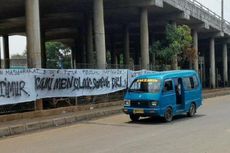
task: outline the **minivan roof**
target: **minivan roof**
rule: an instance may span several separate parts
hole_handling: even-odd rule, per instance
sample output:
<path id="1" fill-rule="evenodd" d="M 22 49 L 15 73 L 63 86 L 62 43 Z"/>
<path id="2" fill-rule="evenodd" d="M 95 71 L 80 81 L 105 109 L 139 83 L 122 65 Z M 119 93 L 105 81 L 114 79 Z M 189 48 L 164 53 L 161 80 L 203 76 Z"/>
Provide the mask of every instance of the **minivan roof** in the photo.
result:
<path id="1" fill-rule="evenodd" d="M 187 77 L 192 75 L 196 75 L 197 74 L 196 71 L 192 70 L 172 70 L 174 71 L 169 71 L 155 72 L 148 74 L 142 75 L 137 77 L 136 79 L 166 79 L 180 77 Z"/>

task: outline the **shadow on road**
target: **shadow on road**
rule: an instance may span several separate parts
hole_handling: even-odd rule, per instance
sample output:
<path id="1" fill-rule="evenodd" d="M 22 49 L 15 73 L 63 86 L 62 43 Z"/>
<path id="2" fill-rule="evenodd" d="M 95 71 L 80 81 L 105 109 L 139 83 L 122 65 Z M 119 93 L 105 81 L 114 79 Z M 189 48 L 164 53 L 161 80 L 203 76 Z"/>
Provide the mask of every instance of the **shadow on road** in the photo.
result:
<path id="1" fill-rule="evenodd" d="M 160 124 L 158 125 L 163 124 L 168 124 L 168 123 L 165 122 L 163 118 L 159 117 L 151 117 L 149 118 L 142 118 L 138 121 L 136 122 L 130 121 L 126 123 L 131 124 L 155 124 L 157 125 Z M 187 117 L 187 115 L 178 115 L 174 117 L 172 122 L 169 122 L 169 125 L 171 123 L 176 123 L 184 121 L 193 120 L 206 116 L 207 115 L 202 114 L 198 114 L 193 117 Z"/>

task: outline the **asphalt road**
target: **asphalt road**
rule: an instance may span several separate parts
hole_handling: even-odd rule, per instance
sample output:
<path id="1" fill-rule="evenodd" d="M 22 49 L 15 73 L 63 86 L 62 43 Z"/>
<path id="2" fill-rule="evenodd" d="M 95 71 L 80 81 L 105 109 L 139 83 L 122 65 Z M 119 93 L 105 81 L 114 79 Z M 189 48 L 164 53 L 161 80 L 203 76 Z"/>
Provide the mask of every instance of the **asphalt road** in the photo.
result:
<path id="1" fill-rule="evenodd" d="M 230 96 L 224 96 L 205 100 L 205 104 L 198 111 L 197 115 L 192 118 L 181 116 L 176 117 L 172 123 L 165 123 L 158 119 L 144 119 L 137 123 L 132 123 L 126 115 L 122 114 L 91 121 L 84 122 L 70 126 L 46 130 L 28 134 L 0 139 L 0 152 L 3 153 L 230 153 Z"/>

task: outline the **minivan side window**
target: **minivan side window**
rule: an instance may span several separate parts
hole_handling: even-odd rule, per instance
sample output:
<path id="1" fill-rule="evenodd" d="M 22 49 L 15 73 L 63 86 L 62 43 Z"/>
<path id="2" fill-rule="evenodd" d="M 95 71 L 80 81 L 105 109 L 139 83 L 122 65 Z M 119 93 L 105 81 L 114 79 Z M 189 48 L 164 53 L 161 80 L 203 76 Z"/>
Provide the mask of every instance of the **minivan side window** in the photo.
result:
<path id="1" fill-rule="evenodd" d="M 191 76 L 193 77 L 187 77 L 183 78 L 183 82 L 185 89 L 189 90 L 197 88 L 199 86 L 198 81 L 196 76 Z"/>
<path id="2" fill-rule="evenodd" d="M 197 88 L 199 85 L 198 80 L 196 76 L 193 76 L 194 88 Z"/>
<path id="3" fill-rule="evenodd" d="M 173 91 L 173 87 L 172 80 L 166 80 L 164 84 L 164 87 L 163 91 L 166 92 Z"/>
<path id="4" fill-rule="evenodd" d="M 183 80 L 183 84 L 185 89 L 188 90 L 192 89 L 192 85 L 189 77 L 186 77 L 181 80 Z"/>
<path id="5" fill-rule="evenodd" d="M 189 78 L 191 85 L 191 89 L 194 89 L 194 82 L 193 77 L 189 77 Z"/>

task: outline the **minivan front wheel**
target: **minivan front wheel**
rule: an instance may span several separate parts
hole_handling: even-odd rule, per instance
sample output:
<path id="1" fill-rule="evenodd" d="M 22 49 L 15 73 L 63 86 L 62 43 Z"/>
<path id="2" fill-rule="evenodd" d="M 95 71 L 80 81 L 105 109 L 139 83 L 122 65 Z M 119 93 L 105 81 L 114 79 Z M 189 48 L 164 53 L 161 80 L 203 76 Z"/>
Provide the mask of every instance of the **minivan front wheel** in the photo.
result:
<path id="1" fill-rule="evenodd" d="M 173 112 L 172 108 L 168 107 L 166 111 L 165 110 L 164 119 L 166 122 L 171 122 L 173 118 Z"/>
<path id="2" fill-rule="evenodd" d="M 195 115 L 196 111 L 196 107 L 194 103 L 192 103 L 187 114 L 189 117 L 193 117 Z"/>
<path id="3" fill-rule="evenodd" d="M 131 114 L 130 115 L 130 119 L 134 122 L 138 121 L 140 118 L 140 116 L 139 115 Z"/>

